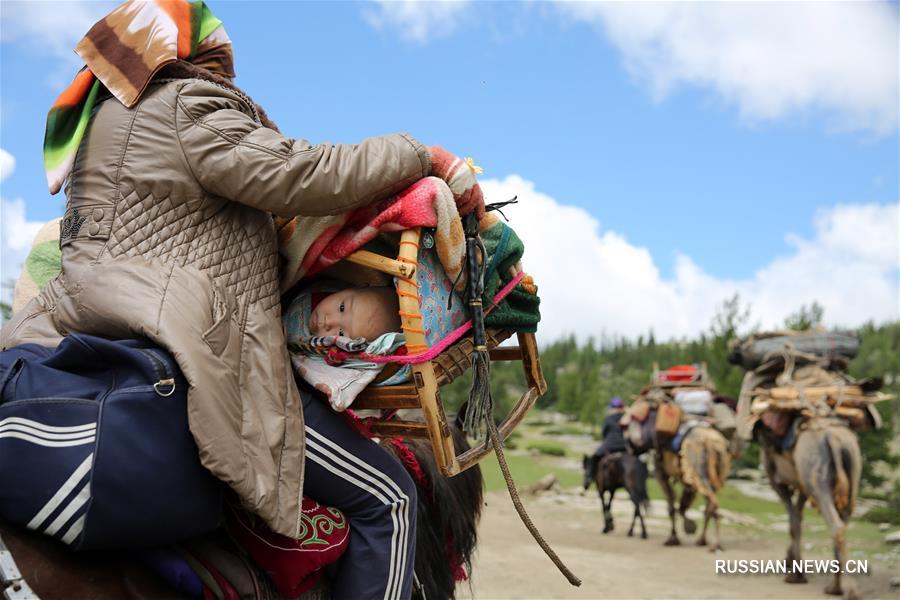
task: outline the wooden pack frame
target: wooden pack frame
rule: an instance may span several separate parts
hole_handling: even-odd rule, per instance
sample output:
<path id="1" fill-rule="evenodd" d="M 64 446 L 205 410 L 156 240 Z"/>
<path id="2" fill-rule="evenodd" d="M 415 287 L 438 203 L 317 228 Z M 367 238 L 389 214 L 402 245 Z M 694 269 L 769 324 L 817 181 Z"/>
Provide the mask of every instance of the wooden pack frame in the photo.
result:
<path id="1" fill-rule="evenodd" d="M 374 420 L 371 428 L 375 435 L 430 439 L 437 464 L 445 475 L 453 476 L 477 464 L 493 450 L 492 446 L 485 440 L 461 454 L 455 446 L 440 397 L 440 387 L 453 381 L 471 366 L 471 355 L 474 349 L 471 336 L 465 336 L 430 361 L 411 365 L 411 382 L 392 386 L 369 386 L 354 400 L 353 409 L 420 409 L 425 422 L 406 420 Z M 358 251 L 347 258 L 349 262 L 378 270 L 396 278 L 402 325 L 409 354 L 419 354 L 428 349 L 423 330 L 418 287 L 415 280 L 421 227 L 402 231 L 396 260 L 370 251 Z M 517 333 L 518 346 L 499 346 L 514 333 L 507 330 L 487 329 L 487 343 L 492 361 L 521 360 L 527 388 L 499 427 L 500 437 L 505 440 L 519 424 L 540 396 L 546 392 L 547 386 L 542 373 L 536 339 L 533 333 Z"/>

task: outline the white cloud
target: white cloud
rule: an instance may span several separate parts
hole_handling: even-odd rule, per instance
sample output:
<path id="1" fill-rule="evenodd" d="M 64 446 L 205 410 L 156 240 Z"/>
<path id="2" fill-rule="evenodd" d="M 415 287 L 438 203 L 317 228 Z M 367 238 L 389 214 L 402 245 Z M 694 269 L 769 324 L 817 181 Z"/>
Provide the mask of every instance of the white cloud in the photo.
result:
<path id="1" fill-rule="evenodd" d="M 8 302 L 11 296 L 11 291 L 5 287 L 6 283 L 13 283 L 18 277 L 34 238 L 44 222 L 28 221 L 25 215 L 25 203 L 21 198 L 10 201 L 0 198 L 0 282 L 3 286 L 2 298 Z"/>
<path id="2" fill-rule="evenodd" d="M 445 0 L 441 1 L 413 0 L 379 0 L 363 12 L 364 17 L 369 24 L 377 29 L 392 29 L 403 39 L 420 43 L 425 43 L 434 38 L 448 35 L 455 30 L 469 6 L 468 0 Z"/>
<path id="3" fill-rule="evenodd" d="M 708 328 L 719 304 L 736 293 L 751 306 L 751 319 L 765 327 L 781 325 L 785 317 L 802 305 L 817 301 L 824 306 L 827 323 L 854 327 L 870 319 L 880 321 L 900 319 L 900 287 L 898 283 L 900 255 L 900 205 L 847 205 L 821 210 L 816 218 L 813 239 L 791 238 L 792 252 L 769 263 L 746 280 L 719 279 L 706 273 L 688 256 L 678 256 L 672 279 L 663 278 L 647 249 L 630 244 L 622 234 L 602 229 L 597 220 L 581 208 L 565 205 L 535 190 L 534 184 L 515 175 L 502 180 L 483 180 L 482 186 L 488 198 L 507 198 L 518 194 L 519 204 L 505 211 L 525 244 L 524 268 L 535 276 L 542 300 L 541 340 L 552 340 L 571 332 L 583 339 L 608 333 L 635 337 L 652 329 L 659 338 L 691 336 Z"/>
<path id="4" fill-rule="evenodd" d="M 28 221 L 25 216 L 25 205 L 23 199 L 18 199 L 11 201 L 3 200 L 2 222 L 4 249 L 10 249 L 14 251 L 28 251 L 37 232 L 44 223 L 37 221 Z"/>
<path id="5" fill-rule="evenodd" d="M 16 162 L 14 156 L 0 147 L 0 182 L 4 181 L 11 176 L 15 169 Z"/>
<path id="6" fill-rule="evenodd" d="M 885 2 L 737 2 L 603 3 L 562 2 L 557 5 L 565 15 L 601 27 L 611 42 L 623 53 L 627 67 L 639 79 L 648 82 L 656 99 L 665 98 L 679 83 L 711 87 L 728 102 L 736 104 L 742 116 L 751 120 L 767 120 L 805 114 L 809 109 L 826 111 L 835 127 L 845 129 L 868 129 L 887 134 L 897 129 L 900 94 L 898 67 L 898 10 Z"/>
<path id="7" fill-rule="evenodd" d="M 0 198 L 0 283 L 4 286 L 0 292 L 0 298 L 8 302 L 11 297 L 11 290 L 5 287 L 5 283 L 14 282 L 17 277 L 35 236 L 43 223 L 32 221 L 27 221 L 25 217 L 25 202 L 21 199 L 10 201 Z M 0 148 L 0 181 L 4 181 L 11 176 L 15 168 L 15 157 L 4 149 Z"/>
<path id="8" fill-rule="evenodd" d="M 83 63 L 73 50 L 75 46 L 93 24 L 115 7 L 116 3 L 105 2 L 69 0 L 48 2 L 23 1 L 3 3 L 2 25 L 0 25 L 0 42 L 24 45 L 33 53 L 60 59 L 59 67 L 47 74 L 48 84 L 55 88 L 67 85 Z"/>

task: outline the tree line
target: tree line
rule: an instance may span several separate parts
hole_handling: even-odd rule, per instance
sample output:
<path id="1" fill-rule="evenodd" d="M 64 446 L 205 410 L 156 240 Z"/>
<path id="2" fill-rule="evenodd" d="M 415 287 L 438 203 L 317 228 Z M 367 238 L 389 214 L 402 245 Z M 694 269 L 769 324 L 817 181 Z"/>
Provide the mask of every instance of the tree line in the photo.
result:
<path id="1" fill-rule="evenodd" d="M 726 361 L 732 341 L 760 328 L 748 327 L 749 311 L 736 296 L 722 303 L 707 330 L 691 339 L 658 341 L 652 332 L 634 339 L 614 336 L 588 339 L 580 342 L 572 335 L 541 346 L 541 363 L 549 390 L 538 402 L 538 406 L 564 413 L 574 420 L 592 425 L 598 432 L 611 397 L 619 396 L 627 403 L 650 381 L 653 363 L 663 368 L 678 364 L 706 363 L 708 373 L 720 394 L 737 398 L 744 373 L 743 369 Z M 857 378 L 878 376 L 886 378 L 883 391 L 900 396 L 900 322 L 884 324 L 869 323 L 855 330 L 860 339 L 859 355 L 850 363 L 849 374 Z M 870 491 L 884 483 L 884 476 L 875 465 L 879 461 L 895 470 L 900 460 L 891 447 L 900 432 L 899 402 L 895 400 L 878 404 L 884 425 L 879 431 L 860 434 L 859 440 L 864 457 L 864 482 Z M 491 368 L 491 375 L 495 414 L 499 418 L 506 414 L 525 389 L 520 363 L 493 362 Z M 802 307 L 786 319 L 785 328 L 803 330 L 821 325 L 824 311 L 819 304 Z M 442 399 L 452 409 L 459 407 L 468 395 L 469 377 L 465 375 L 442 390 Z M 735 466 L 753 467 L 758 464 L 758 454 L 752 447 Z"/>

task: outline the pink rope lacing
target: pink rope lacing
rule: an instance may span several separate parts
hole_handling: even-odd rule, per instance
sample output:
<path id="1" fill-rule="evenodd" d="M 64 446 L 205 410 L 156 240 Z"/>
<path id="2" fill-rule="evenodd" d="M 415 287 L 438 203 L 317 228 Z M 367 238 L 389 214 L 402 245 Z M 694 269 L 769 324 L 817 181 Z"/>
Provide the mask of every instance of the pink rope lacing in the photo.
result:
<path id="1" fill-rule="evenodd" d="M 339 363 L 348 358 L 352 358 L 369 362 L 378 363 L 418 364 L 432 360 L 457 341 L 473 326 L 470 319 L 426 351 L 415 354 L 374 355 L 359 353 L 334 352 L 332 359 Z M 493 311 L 498 305 L 515 287 L 525 276 L 525 272 L 519 272 L 495 295 L 490 306 L 484 312 L 485 316 Z"/>

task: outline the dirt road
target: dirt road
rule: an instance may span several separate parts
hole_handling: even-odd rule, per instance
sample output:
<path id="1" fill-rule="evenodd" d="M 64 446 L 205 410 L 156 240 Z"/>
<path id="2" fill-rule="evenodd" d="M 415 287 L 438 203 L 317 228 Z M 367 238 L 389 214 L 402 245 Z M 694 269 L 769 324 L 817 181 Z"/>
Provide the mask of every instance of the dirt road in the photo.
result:
<path id="1" fill-rule="evenodd" d="M 730 598 L 753 599 L 790 598 L 827 598 L 823 592 L 830 575 L 811 575 L 807 585 L 788 585 L 782 581 L 782 575 L 716 575 L 715 559 L 783 559 L 787 544 L 787 534 L 780 532 L 762 535 L 734 524 L 724 525 L 721 539 L 726 552 L 714 554 L 693 544 L 693 536 L 682 536 L 682 547 L 663 547 L 668 530 L 665 508 L 654 502 L 648 524 L 649 540 L 625 537 L 630 519 L 630 503 L 623 502 L 615 504 L 616 528 L 611 534 L 601 535 L 602 518 L 597 495 L 554 494 L 523 498 L 527 509 L 538 528 L 570 569 L 584 581 L 580 589 L 570 586 L 524 528 L 505 492 L 493 492 L 486 495 L 487 504 L 479 531 L 480 538 L 471 590 L 461 587 L 460 597 L 481 599 L 534 598 L 628 599 L 637 598 Z M 862 598 L 898 598 L 897 589 L 891 590 L 889 582 L 898 569 L 897 564 L 869 561 L 869 575 L 855 577 Z M 808 553 L 804 558 L 831 559 L 826 553 Z"/>

